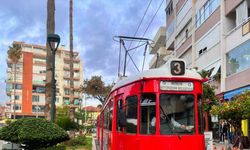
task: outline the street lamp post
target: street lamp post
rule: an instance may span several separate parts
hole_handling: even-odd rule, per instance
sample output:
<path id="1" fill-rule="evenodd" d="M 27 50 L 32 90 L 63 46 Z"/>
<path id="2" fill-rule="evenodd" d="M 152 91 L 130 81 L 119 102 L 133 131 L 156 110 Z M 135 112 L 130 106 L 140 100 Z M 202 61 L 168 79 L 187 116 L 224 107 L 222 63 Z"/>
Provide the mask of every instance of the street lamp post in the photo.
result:
<path id="1" fill-rule="evenodd" d="M 48 34 L 47 39 L 49 45 L 52 52 L 52 75 L 51 92 L 52 92 L 51 97 L 51 105 L 50 112 L 51 122 L 54 122 L 55 118 L 55 106 L 56 92 L 56 88 L 55 71 L 55 58 L 56 52 L 60 42 L 60 36 L 56 34 Z"/>

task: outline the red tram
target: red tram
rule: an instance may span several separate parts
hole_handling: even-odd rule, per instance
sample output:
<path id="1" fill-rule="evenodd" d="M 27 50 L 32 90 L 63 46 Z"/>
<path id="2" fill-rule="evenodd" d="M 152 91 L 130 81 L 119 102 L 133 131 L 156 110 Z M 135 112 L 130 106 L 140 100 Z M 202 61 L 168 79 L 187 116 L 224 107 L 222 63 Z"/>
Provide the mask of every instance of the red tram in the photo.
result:
<path id="1" fill-rule="evenodd" d="M 151 150 L 151 149 L 160 150 L 205 150 L 203 129 L 201 104 L 202 88 L 202 79 L 196 71 L 185 69 L 185 62 L 179 59 L 170 61 L 165 67 L 145 71 L 133 76 L 124 78 L 117 82 L 117 83 L 113 88 L 105 105 L 98 118 L 97 125 L 98 150 Z"/>

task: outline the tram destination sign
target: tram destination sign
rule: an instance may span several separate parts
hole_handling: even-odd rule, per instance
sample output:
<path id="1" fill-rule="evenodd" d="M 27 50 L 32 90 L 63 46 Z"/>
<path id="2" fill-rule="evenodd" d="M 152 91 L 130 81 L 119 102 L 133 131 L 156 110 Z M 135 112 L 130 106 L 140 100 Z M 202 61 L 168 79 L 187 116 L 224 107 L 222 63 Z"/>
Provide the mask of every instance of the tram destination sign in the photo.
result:
<path id="1" fill-rule="evenodd" d="M 160 84 L 160 88 L 161 90 L 174 91 L 192 91 L 194 90 L 194 86 L 193 82 L 177 82 L 165 81 L 161 81 Z"/>

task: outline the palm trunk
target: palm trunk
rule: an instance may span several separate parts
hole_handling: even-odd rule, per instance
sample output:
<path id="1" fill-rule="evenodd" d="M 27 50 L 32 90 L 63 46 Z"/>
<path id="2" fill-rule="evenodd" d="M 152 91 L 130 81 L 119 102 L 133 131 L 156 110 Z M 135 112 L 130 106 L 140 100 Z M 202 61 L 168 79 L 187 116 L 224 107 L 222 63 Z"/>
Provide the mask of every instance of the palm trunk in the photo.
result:
<path id="1" fill-rule="evenodd" d="M 70 117 L 73 121 L 74 117 L 74 111 L 75 113 L 74 106 L 74 82 L 73 77 L 74 79 L 73 61 L 73 13 L 72 15 L 73 7 L 73 0 L 70 0 L 70 8 L 69 12 L 70 12 L 69 16 L 70 32 Z"/>
<path id="2" fill-rule="evenodd" d="M 47 51 L 46 70 L 46 77 L 45 94 L 46 101 L 45 106 L 45 115 L 46 115 L 48 120 L 51 120 L 50 111 L 50 104 L 51 98 L 52 92 L 51 94 L 52 88 L 51 90 L 52 86 L 52 53 L 48 43 L 47 41 L 46 46 Z M 47 35 L 55 32 L 55 0 L 48 0 L 47 3 Z M 52 46 L 54 46 L 53 43 Z"/>
<path id="3" fill-rule="evenodd" d="M 16 106 L 16 102 L 15 98 L 16 94 L 16 63 L 14 63 L 14 114 L 13 119 L 16 119 L 16 109 L 15 111 Z"/>

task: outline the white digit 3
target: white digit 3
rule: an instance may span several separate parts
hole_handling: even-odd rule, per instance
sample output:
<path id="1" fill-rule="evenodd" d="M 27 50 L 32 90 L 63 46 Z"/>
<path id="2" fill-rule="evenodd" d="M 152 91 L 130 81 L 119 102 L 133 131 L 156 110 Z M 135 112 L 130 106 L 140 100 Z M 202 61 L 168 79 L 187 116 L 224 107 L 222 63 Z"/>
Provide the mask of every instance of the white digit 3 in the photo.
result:
<path id="1" fill-rule="evenodd" d="M 176 74 L 180 74 L 181 72 L 181 64 L 177 62 L 174 64 L 175 69 L 174 72 Z"/>

